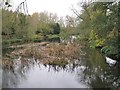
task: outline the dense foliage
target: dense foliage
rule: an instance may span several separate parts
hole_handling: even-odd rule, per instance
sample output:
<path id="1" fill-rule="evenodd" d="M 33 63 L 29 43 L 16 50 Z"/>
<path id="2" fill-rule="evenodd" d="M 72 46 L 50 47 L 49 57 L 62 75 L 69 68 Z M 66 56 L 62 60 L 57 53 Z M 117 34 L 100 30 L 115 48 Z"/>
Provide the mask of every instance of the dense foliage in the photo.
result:
<path id="1" fill-rule="evenodd" d="M 120 7 L 120 3 L 114 2 L 95 2 L 93 3 L 83 3 L 82 6 L 83 10 L 81 15 L 80 13 L 80 16 L 82 19 L 79 25 L 78 26 L 80 29 L 80 36 L 83 36 L 84 38 L 88 38 L 90 47 L 95 48 L 99 47 L 100 49 L 101 47 L 101 51 L 108 56 L 113 57 L 111 58 L 116 58 L 118 59 L 120 55 L 120 52 L 118 48 L 119 48 L 120 44 L 119 36 L 120 34 L 120 28 L 119 24 L 120 24 L 119 20 L 120 16 L 120 10 L 119 12 Z"/>
<path id="2" fill-rule="evenodd" d="M 14 40 L 14 43 L 18 43 L 20 40 L 20 43 L 25 43 L 33 41 L 41 41 L 47 38 L 47 37 L 51 37 L 50 38 L 54 36 L 54 34 L 57 34 L 57 36 L 60 32 L 60 27 L 58 22 L 57 24 L 58 20 L 58 17 L 54 14 L 50 13 L 50 14 L 46 12 L 37 13 L 33 13 L 33 15 L 24 15 L 23 13 L 19 13 L 3 9 L 2 12 L 2 17 L 3 15 L 2 19 L 3 25 L 2 30 L 3 46 L 7 44 L 13 44 L 13 42 Z"/>

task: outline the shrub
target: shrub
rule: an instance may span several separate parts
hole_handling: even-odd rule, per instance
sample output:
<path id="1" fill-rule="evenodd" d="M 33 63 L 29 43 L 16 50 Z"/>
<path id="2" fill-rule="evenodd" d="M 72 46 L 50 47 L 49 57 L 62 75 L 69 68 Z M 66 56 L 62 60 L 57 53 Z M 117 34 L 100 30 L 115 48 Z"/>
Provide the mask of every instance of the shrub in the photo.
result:
<path id="1" fill-rule="evenodd" d="M 118 53 L 118 48 L 117 48 L 113 46 L 106 46 L 102 48 L 101 51 L 103 53 L 108 56 L 113 55 L 117 55 Z"/>

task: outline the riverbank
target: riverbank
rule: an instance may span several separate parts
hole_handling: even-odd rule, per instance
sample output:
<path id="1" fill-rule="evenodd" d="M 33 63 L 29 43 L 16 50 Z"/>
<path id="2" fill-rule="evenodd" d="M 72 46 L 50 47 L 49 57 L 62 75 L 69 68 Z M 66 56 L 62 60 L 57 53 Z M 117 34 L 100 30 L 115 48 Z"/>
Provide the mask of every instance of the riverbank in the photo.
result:
<path id="1" fill-rule="evenodd" d="M 69 59 L 71 61 L 75 59 L 80 59 L 81 57 L 82 56 L 86 54 L 86 52 L 85 54 L 82 50 L 85 46 L 86 45 L 81 45 L 77 43 L 73 43 L 69 44 L 65 43 L 54 43 L 46 42 L 42 42 L 40 43 L 32 43 L 20 45 L 12 46 L 8 47 L 11 48 L 17 48 L 10 53 L 7 53 L 6 56 L 6 58 L 3 58 L 3 63 L 6 60 L 21 56 L 22 57 L 26 57 L 38 59 L 42 61 L 43 63 L 50 64 L 67 64 Z M 20 49 L 17 49 L 18 48 Z"/>

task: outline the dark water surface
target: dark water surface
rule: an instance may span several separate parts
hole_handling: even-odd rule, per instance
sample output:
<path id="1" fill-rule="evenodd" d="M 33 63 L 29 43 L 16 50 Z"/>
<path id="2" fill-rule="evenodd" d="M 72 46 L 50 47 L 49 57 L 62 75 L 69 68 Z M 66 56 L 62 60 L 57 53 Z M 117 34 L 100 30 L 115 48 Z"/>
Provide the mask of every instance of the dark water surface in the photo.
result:
<path id="1" fill-rule="evenodd" d="M 10 66 L 7 65 L 3 66 L 3 85 L 2 83 L 3 88 L 15 88 L 13 87 L 22 88 L 111 88 L 111 90 L 114 88 L 118 89 L 120 86 L 120 68 L 118 68 L 118 64 L 117 64 L 114 66 L 109 66 L 105 61 L 105 60 L 104 56 L 101 55 L 99 51 L 93 50 L 87 50 L 89 49 L 83 51 L 86 53 L 86 54 L 80 57 L 82 58 L 78 60 L 69 61 L 69 64 L 63 66 L 51 65 L 41 64 L 43 63 L 39 61 L 41 60 L 36 60 L 33 58 L 25 58 L 21 57 L 15 58 L 16 59 L 9 61 L 13 64 Z"/>

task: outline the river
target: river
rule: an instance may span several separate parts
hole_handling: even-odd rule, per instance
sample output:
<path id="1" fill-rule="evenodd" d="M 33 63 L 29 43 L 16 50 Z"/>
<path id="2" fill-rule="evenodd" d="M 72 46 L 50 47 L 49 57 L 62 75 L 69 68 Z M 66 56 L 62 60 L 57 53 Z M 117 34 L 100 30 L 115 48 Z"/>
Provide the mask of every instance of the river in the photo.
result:
<path id="1" fill-rule="evenodd" d="M 101 54 L 99 50 L 89 49 L 87 48 L 83 50 L 86 54 L 82 56 L 78 59 L 72 60 L 74 61 L 69 61 L 69 63 L 65 65 L 59 66 L 61 65 L 55 65 L 43 64 L 39 59 L 21 57 L 21 56 L 13 58 L 14 59 L 10 61 L 11 65 L 4 65 L 3 68 L 3 77 L 2 87 L 5 88 L 92 88 L 90 89 L 97 88 L 110 88 L 111 90 L 120 88 L 120 69 L 118 64 L 117 64 L 113 66 L 108 66 L 110 65 L 106 63 L 104 55 Z"/>

